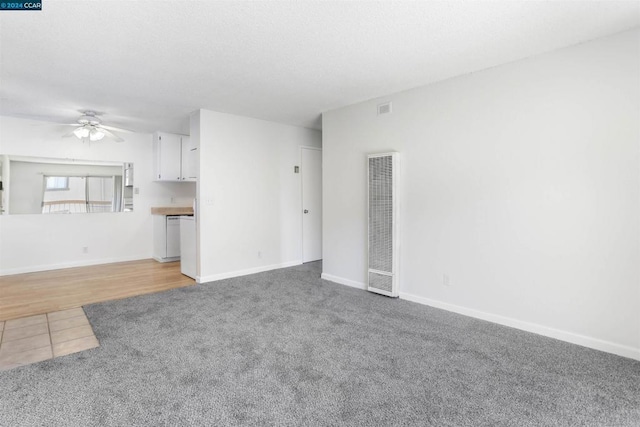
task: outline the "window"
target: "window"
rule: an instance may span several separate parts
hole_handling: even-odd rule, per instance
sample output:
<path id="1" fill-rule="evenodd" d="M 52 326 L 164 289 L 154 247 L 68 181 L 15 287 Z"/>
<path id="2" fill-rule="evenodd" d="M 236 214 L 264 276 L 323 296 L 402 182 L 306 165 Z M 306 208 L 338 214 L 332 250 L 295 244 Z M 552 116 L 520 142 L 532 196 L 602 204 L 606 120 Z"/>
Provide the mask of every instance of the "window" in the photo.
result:
<path id="1" fill-rule="evenodd" d="M 45 182 L 45 191 L 69 191 L 69 177 L 65 177 L 47 176 Z"/>

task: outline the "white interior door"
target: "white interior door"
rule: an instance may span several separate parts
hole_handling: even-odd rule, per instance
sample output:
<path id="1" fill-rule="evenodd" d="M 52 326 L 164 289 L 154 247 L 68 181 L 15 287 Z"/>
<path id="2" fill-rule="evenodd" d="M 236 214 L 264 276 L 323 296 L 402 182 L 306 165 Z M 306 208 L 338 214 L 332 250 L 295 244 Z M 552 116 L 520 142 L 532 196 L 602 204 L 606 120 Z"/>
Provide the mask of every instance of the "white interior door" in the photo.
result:
<path id="1" fill-rule="evenodd" d="M 303 243 L 303 262 L 308 262 L 322 259 L 322 150 L 314 148 L 301 148 L 302 201 Z"/>

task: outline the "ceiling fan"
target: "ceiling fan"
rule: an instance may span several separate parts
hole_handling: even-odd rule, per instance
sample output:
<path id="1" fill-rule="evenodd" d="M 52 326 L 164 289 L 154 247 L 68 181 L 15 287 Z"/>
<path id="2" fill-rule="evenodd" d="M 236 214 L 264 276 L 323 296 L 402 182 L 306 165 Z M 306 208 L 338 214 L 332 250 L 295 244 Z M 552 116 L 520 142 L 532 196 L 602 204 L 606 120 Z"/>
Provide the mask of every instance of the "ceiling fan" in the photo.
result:
<path id="1" fill-rule="evenodd" d="M 115 140 L 116 142 L 120 142 L 124 141 L 121 137 L 111 131 L 129 132 L 126 130 L 104 125 L 103 125 L 101 120 L 94 111 L 84 111 L 82 116 L 77 119 L 77 123 L 71 124 L 69 125 L 77 128 L 68 134 L 62 135 L 65 137 L 75 136 L 79 139 L 83 140 L 87 138 L 91 141 L 99 141 L 106 137 Z"/>

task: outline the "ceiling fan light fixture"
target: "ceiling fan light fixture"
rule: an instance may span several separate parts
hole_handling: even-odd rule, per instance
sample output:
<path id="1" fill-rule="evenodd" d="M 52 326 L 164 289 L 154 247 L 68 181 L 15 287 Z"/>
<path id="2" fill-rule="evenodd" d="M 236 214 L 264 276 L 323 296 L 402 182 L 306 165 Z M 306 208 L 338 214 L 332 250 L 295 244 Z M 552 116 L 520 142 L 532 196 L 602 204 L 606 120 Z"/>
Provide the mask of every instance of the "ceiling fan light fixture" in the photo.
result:
<path id="1" fill-rule="evenodd" d="M 81 126 L 83 127 L 79 127 L 73 131 L 74 135 L 79 139 L 82 139 L 90 136 L 90 129 L 85 126 Z"/>
<path id="2" fill-rule="evenodd" d="M 97 128 L 93 128 L 90 132 L 89 135 L 90 141 L 98 141 L 104 138 L 105 134 L 104 132 Z"/>
<path id="3" fill-rule="evenodd" d="M 75 136 L 84 142 L 87 139 L 91 141 L 99 141 L 105 138 L 113 139 L 117 142 L 125 141 L 120 136 L 110 131 L 110 130 L 123 131 L 127 131 L 109 126 L 103 127 L 101 119 L 97 117 L 95 112 L 91 111 L 85 111 L 84 113 L 75 123 L 69 125 L 76 128 L 69 133 L 62 136 L 65 137 Z"/>
<path id="4" fill-rule="evenodd" d="M 97 117 L 95 112 L 91 111 L 85 111 L 83 115 L 76 121 L 80 124 L 83 125 L 87 125 L 96 126 L 101 124 L 101 120 Z"/>

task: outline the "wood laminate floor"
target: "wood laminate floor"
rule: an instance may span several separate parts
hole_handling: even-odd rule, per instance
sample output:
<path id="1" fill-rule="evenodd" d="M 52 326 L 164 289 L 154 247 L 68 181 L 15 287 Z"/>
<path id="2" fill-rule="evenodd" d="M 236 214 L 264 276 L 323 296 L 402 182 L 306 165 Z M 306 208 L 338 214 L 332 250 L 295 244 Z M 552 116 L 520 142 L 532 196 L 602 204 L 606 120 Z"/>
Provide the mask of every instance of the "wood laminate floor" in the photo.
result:
<path id="1" fill-rule="evenodd" d="M 194 280 L 180 273 L 180 262 L 160 263 L 151 259 L 144 260 L 56 270 L 7 276 L 0 277 L 0 321 L 59 311 L 82 306 L 88 304 L 152 293 L 195 284 Z"/>

